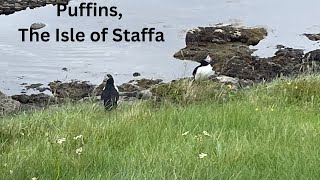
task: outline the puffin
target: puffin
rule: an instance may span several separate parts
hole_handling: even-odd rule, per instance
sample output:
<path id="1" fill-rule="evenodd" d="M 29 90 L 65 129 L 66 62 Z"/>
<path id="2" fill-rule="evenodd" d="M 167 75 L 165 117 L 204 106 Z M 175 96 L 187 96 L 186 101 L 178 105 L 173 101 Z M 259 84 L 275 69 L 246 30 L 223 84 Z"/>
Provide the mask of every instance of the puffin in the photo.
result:
<path id="1" fill-rule="evenodd" d="M 101 99 L 104 101 L 104 105 L 106 110 L 111 110 L 117 107 L 117 103 L 119 99 L 119 92 L 118 88 L 114 85 L 114 80 L 112 76 L 113 75 L 107 74 L 106 77 L 106 84 L 103 90 L 101 95 Z"/>
<path id="2" fill-rule="evenodd" d="M 210 76 L 215 75 L 215 70 L 214 72 L 213 68 L 210 63 L 212 60 L 212 58 L 208 55 L 205 60 L 200 61 L 200 65 L 195 68 L 193 72 L 193 75 L 195 80 L 201 80 L 209 78 Z"/>

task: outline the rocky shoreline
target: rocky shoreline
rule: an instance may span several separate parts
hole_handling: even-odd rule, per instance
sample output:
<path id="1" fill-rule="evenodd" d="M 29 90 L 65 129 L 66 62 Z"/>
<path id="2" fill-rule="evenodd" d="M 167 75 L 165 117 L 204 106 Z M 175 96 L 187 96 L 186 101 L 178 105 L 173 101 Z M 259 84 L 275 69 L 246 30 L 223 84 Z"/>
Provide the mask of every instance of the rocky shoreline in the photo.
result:
<path id="1" fill-rule="evenodd" d="M 68 4 L 69 0 L 0 0 L 0 15 L 9 15 L 14 13 L 20 11 L 24 10 L 28 8 L 33 9 L 39 7 L 45 6 L 49 4 L 55 5 L 58 4 Z"/>
<path id="2" fill-rule="evenodd" d="M 174 57 L 180 59 L 198 61 L 209 55 L 215 59 L 212 63 L 214 70 L 224 75 L 234 77 L 241 79 L 248 79 L 257 82 L 267 80 L 271 80 L 281 75 L 287 76 L 299 74 L 305 72 L 319 72 L 320 53 L 320 49 L 306 53 L 301 49 L 295 49 L 279 45 L 278 46 L 274 56 L 266 58 L 257 57 L 252 55 L 254 51 L 248 46 L 256 46 L 267 34 L 266 29 L 258 27 L 256 28 L 240 28 L 227 25 L 228 26 L 204 27 L 197 28 L 187 32 L 186 39 L 186 47 L 175 53 Z M 316 40 L 318 36 L 317 34 L 305 34 L 309 39 Z"/>
<path id="3" fill-rule="evenodd" d="M 217 74 L 210 78 L 211 82 L 209 86 L 221 87 L 221 85 L 227 85 L 232 90 L 250 86 L 255 83 L 263 81 L 269 81 L 280 76 L 290 76 L 308 72 L 317 73 L 320 69 L 320 49 L 314 50 L 306 53 L 301 49 L 295 49 L 279 45 L 274 56 L 266 58 L 262 58 L 251 55 L 254 51 L 248 46 L 255 46 L 268 34 L 265 28 L 240 28 L 227 25 L 228 26 L 202 27 L 194 29 L 187 32 L 186 39 L 186 47 L 175 53 L 174 58 L 198 61 L 209 55 L 214 59 L 212 65 Z M 0 92 L 0 115 L 18 111 L 37 108 L 41 108 L 66 102 L 81 102 L 90 100 L 99 101 L 99 97 L 106 82 L 104 81 L 99 85 L 93 85 L 88 82 L 82 81 L 75 81 L 67 82 L 55 81 L 48 84 L 48 87 L 42 87 L 42 84 L 37 84 L 26 86 L 27 89 L 33 89 L 41 92 L 49 90 L 52 95 L 42 93 L 29 95 L 24 94 L 16 95 L 9 97 Z M 134 101 L 142 99 L 153 99 L 158 100 L 162 98 L 169 97 L 171 92 L 176 95 L 178 91 L 181 95 L 185 91 L 180 86 L 189 85 L 193 80 L 190 78 L 165 83 L 160 79 L 143 79 L 133 80 L 118 86 L 120 93 L 121 101 Z M 317 42 L 319 34 L 305 34 L 306 38 Z M 139 73 L 135 73 L 134 77 L 142 75 Z"/>
<path id="4" fill-rule="evenodd" d="M 99 85 L 93 85 L 86 81 L 75 81 L 67 82 L 55 81 L 48 84 L 51 95 L 42 93 L 29 95 L 23 94 L 7 96 L 0 92 L 0 116 L 6 114 L 22 111 L 43 108 L 54 105 L 62 104 L 68 102 L 79 102 L 90 101 L 99 102 L 101 93 L 106 82 L 105 80 Z M 143 78 L 138 80 L 132 80 L 119 86 L 118 87 L 120 94 L 120 102 L 131 102 L 139 100 L 144 100 L 151 99 L 158 100 L 168 93 L 165 89 L 169 89 L 168 86 L 173 87 L 181 84 L 182 81 L 188 82 L 192 82 L 193 78 L 187 78 L 165 83 L 160 79 L 147 79 Z M 233 89 L 236 89 L 243 85 L 244 82 L 249 85 L 248 81 L 243 81 L 235 78 L 224 76 L 211 77 L 212 82 L 216 82 L 228 85 L 232 85 Z M 30 85 L 32 87 L 38 88 L 39 83 L 34 86 Z"/>

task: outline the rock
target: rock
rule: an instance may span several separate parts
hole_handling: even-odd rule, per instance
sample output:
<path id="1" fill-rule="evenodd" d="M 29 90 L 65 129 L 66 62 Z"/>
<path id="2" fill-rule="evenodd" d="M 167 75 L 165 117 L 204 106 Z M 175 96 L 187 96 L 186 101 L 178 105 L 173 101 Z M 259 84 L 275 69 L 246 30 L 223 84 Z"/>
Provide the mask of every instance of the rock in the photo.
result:
<path id="1" fill-rule="evenodd" d="M 142 75 L 138 72 L 134 72 L 136 73 L 133 73 L 133 77 L 138 77 Z"/>
<path id="2" fill-rule="evenodd" d="M 40 87 L 44 84 L 40 83 L 32 84 L 28 85 L 25 83 L 24 83 L 20 85 L 25 85 L 25 88 L 27 89 L 22 90 L 24 91 L 20 93 L 26 93 L 28 89 L 29 90 L 31 89 L 35 90 L 39 90 L 37 91 L 42 92 L 49 90 L 47 91 L 50 91 L 50 88 L 46 87 Z"/>
<path id="3" fill-rule="evenodd" d="M 149 89 L 153 86 L 157 84 L 159 84 L 164 81 L 160 79 L 152 80 L 154 79 L 148 79 L 142 78 L 144 79 L 130 81 L 130 82 L 122 84 L 123 85 L 118 86 L 120 92 L 136 92 Z"/>
<path id="4" fill-rule="evenodd" d="M 138 92 L 136 97 L 139 99 L 147 100 L 148 99 L 152 98 L 153 96 L 152 92 L 148 89 L 149 90 L 143 90 L 139 92 Z"/>
<path id="5" fill-rule="evenodd" d="M 136 92 L 141 90 L 142 89 L 138 86 L 130 83 L 125 83 L 119 86 L 118 87 L 119 91 L 122 92 Z"/>
<path id="6" fill-rule="evenodd" d="M 161 79 L 154 79 L 156 80 L 151 79 L 147 79 L 143 78 L 144 79 L 137 80 L 135 81 L 137 86 L 141 88 L 142 89 L 148 89 L 155 85 L 159 84 L 164 81 Z"/>
<path id="7" fill-rule="evenodd" d="M 36 89 L 42 86 L 44 84 L 38 83 L 36 84 L 32 84 L 25 86 L 27 90 L 32 89 Z"/>
<path id="8" fill-rule="evenodd" d="M 33 23 L 30 27 L 31 29 L 36 30 L 41 29 L 47 26 L 45 25 L 47 24 L 41 23 Z"/>
<path id="9" fill-rule="evenodd" d="M 5 15 L 9 15 L 19 11 L 24 10 L 28 8 L 32 9 L 38 7 L 44 6 L 48 4 L 54 4 L 52 5 L 59 4 L 68 4 L 69 0 L 0 0 L 0 15 L 4 14 Z"/>
<path id="10" fill-rule="evenodd" d="M 18 111 L 21 105 L 18 101 L 14 100 L 10 97 L 7 96 L 1 92 L 0 93 L 0 116 L 11 113 Z"/>
<path id="11" fill-rule="evenodd" d="M 227 76 L 222 75 L 217 77 L 216 77 L 212 80 L 215 80 L 221 83 L 230 84 L 238 84 L 239 82 L 239 80 L 235 78 Z"/>
<path id="12" fill-rule="evenodd" d="M 254 28 L 248 29 L 242 28 L 238 28 L 228 25 L 229 26 L 207 27 L 201 27 L 191 30 L 187 33 L 186 40 L 187 47 L 188 46 L 192 45 L 196 45 L 198 46 L 202 44 L 214 43 L 217 44 L 226 44 L 232 42 L 239 42 L 248 45 L 257 45 L 261 39 L 262 39 L 267 35 L 267 31 L 263 28 Z"/>
<path id="13" fill-rule="evenodd" d="M 304 34 L 309 40 L 314 41 L 320 41 L 320 33 L 318 34 Z"/>
<path id="14" fill-rule="evenodd" d="M 138 93 L 139 92 L 119 92 L 119 96 L 126 97 L 136 97 Z"/>
<path id="15" fill-rule="evenodd" d="M 173 56 L 179 59 L 185 59 L 197 61 L 201 60 L 208 55 L 212 56 L 216 60 L 212 62 L 213 69 L 221 74 L 243 80 L 249 80 L 257 82 L 266 80 L 268 81 L 273 79 L 282 75 L 286 76 L 293 75 L 308 71 L 319 72 L 320 70 L 320 50 L 311 51 L 305 55 L 303 50 L 290 48 L 281 45 L 277 45 L 277 51 L 274 56 L 266 58 L 262 58 L 252 55 L 253 50 L 249 48 L 249 45 L 255 45 L 267 35 L 266 29 L 260 28 L 238 28 L 230 26 L 218 26 L 214 27 L 206 27 L 194 29 L 189 31 L 186 36 L 186 42 L 187 46 L 179 51 Z"/>
<path id="16" fill-rule="evenodd" d="M 203 59 L 208 55 L 209 55 L 216 60 L 211 62 L 211 63 L 215 71 L 222 73 L 223 69 L 229 69 L 225 67 L 228 61 L 232 60 L 236 57 L 240 57 L 236 60 L 241 60 L 240 64 L 245 62 L 249 63 L 254 59 L 251 54 L 255 51 L 251 49 L 248 46 L 257 44 L 267 35 L 267 31 L 263 28 L 238 28 L 230 26 L 217 26 L 215 27 L 202 27 L 189 31 L 186 36 L 186 47 L 175 53 L 174 57 L 179 59 L 188 60 L 199 61 Z"/>
<path id="17" fill-rule="evenodd" d="M 90 84 L 86 81 L 78 81 L 74 80 L 70 82 L 64 82 L 64 83 L 60 81 L 56 81 L 49 83 L 49 86 L 51 90 L 53 95 L 58 98 L 68 98 L 71 100 L 75 100 L 77 101 L 86 97 L 90 97 L 92 94 L 95 88 L 95 86 L 91 84 Z"/>
<path id="18" fill-rule="evenodd" d="M 11 98 L 15 100 L 20 102 L 21 104 L 33 106 L 40 107 L 46 107 L 46 106 L 58 103 L 58 100 L 55 98 L 46 94 L 41 93 L 39 94 L 25 95 L 27 94 L 17 95 L 11 96 Z"/>
<path id="19" fill-rule="evenodd" d="M 307 62 L 311 61 L 315 61 L 320 62 L 320 49 L 316 49 L 318 50 L 311 51 L 305 54 L 305 57 L 306 61 L 309 61 Z"/>
<path id="20" fill-rule="evenodd" d="M 68 71 L 69 70 L 65 67 L 60 70 L 64 71 Z"/>

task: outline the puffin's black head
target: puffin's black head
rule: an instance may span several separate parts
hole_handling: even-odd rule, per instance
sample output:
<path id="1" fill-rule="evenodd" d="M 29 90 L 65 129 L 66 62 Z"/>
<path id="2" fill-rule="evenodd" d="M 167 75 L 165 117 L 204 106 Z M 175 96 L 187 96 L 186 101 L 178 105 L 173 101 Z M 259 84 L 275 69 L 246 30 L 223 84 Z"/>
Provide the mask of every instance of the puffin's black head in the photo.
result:
<path id="1" fill-rule="evenodd" d="M 113 75 L 107 74 L 105 80 L 106 80 L 106 84 L 109 85 L 114 85 L 114 80 L 112 76 Z"/>
<path id="2" fill-rule="evenodd" d="M 209 65 L 212 60 L 212 59 L 209 55 L 205 58 L 207 59 L 205 59 L 200 62 L 201 64 L 201 66 L 205 66 Z"/>

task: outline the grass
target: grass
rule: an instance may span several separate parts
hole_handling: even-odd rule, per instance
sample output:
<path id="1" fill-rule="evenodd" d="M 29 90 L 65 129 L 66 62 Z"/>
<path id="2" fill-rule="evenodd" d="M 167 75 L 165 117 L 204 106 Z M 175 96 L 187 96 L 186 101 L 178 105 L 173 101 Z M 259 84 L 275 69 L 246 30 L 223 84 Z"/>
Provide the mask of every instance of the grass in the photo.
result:
<path id="1" fill-rule="evenodd" d="M 261 84 L 246 90 L 242 90 L 231 94 L 227 101 L 217 101 L 216 96 L 184 105 L 168 102 L 163 102 L 156 106 L 150 102 L 140 102 L 132 104 L 122 104 L 117 110 L 110 112 L 105 112 L 99 104 L 85 103 L 76 105 L 68 104 L 61 107 L 53 107 L 47 110 L 4 117 L 0 121 L 0 179 L 31 179 L 35 177 L 39 179 L 319 179 L 320 155 L 320 91 L 320 76 L 308 75 L 292 79 L 278 79 L 271 83 Z M 67 138 L 62 144 L 56 143 L 62 138 Z M 208 155 L 200 158 L 201 153 Z"/>

